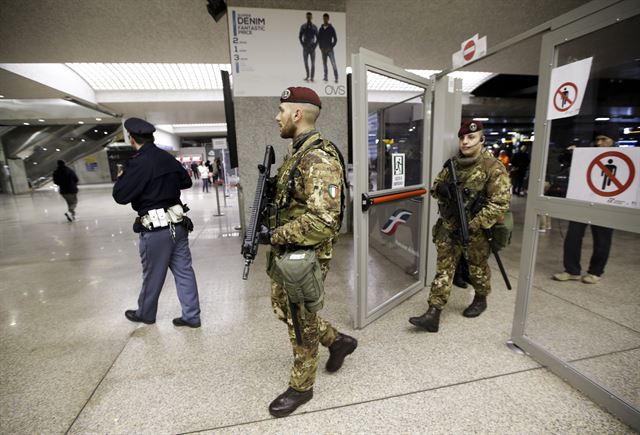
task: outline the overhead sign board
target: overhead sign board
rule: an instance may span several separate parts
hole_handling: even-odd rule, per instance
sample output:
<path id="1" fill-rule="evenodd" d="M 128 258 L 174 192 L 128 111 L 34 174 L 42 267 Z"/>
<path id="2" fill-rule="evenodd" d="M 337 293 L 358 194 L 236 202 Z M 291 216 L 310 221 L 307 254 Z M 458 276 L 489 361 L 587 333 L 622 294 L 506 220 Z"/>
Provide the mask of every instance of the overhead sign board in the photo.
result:
<path id="1" fill-rule="evenodd" d="M 486 35 L 479 39 L 479 34 L 477 34 L 467 40 L 466 40 L 461 43 L 461 50 L 452 54 L 452 64 L 453 68 L 457 68 L 486 55 L 487 44 L 486 39 Z"/>
<path id="2" fill-rule="evenodd" d="M 304 86 L 314 89 L 320 97 L 346 97 L 346 13 L 321 10 L 296 10 L 228 7 L 230 51 L 234 96 L 280 96 L 288 86 Z M 328 14 L 326 26 L 324 14 Z"/>
<path id="3" fill-rule="evenodd" d="M 583 100 L 591 68 L 593 57 L 559 67 L 553 69 L 551 74 L 550 89 L 547 117 L 548 120 L 570 117 L 578 114 Z"/>

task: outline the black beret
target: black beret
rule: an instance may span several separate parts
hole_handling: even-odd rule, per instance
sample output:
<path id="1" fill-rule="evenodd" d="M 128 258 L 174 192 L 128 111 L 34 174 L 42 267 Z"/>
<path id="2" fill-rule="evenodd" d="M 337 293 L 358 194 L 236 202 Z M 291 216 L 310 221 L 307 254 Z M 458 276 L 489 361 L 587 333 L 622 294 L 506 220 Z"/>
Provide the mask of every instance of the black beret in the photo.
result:
<path id="1" fill-rule="evenodd" d="M 137 135 L 149 135 L 156 131 L 155 127 L 151 124 L 146 121 L 139 118 L 132 117 L 127 119 L 124 124 L 125 129 L 132 134 Z"/>

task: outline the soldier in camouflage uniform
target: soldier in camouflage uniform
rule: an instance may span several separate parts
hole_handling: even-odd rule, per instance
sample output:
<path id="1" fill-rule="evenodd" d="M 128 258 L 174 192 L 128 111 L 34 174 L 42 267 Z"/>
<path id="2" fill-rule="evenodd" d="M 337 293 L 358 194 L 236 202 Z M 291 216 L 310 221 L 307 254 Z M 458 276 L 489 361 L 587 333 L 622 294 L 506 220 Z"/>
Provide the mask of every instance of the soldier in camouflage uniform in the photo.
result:
<path id="1" fill-rule="evenodd" d="M 446 167 L 438 174 L 432 186 L 431 195 L 438 200 L 440 218 L 434 227 L 433 235 L 437 250 L 437 271 L 431 286 L 428 311 L 421 316 L 409 318 L 409 322 L 430 332 L 438 332 L 440 313 L 447 301 L 451 290 L 453 276 L 460 257 L 464 255 L 468 263 L 470 280 L 475 292 L 473 303 L 462 312 L 465 317 L 478 317 L 487 307 L 486 298 L 491 290 L 491 273 L 488 263 L 490 252 L 489 243 L 483 229 L 491 228 L 497 221 L 501 220 L 508 209 L 511 197 L 511 186 L 509 177 L 505 168 L 489 151 L 483 150 L 484 140 L 483 126 L 481 122 L 463 122 L 458 134 L 459 140 L 459 153 L 453 158 L 459 183 L 463 191 L 470 236 L 468 248 L 463 249 L 458 234 L 458 226 L 454 202 L 451 196 L 450 175 Z"/>
<path id="2" fill-rule="evenodd" d="M 281 137 L 294 139 L 291 148 L 276 176 L 276 190 L 275 203 L 278 208 L 276 226 L 268 235 L 273 254 L 280 255 L 300 247 L 314 247 L 320 263 L 323 279 L 327 274 L 334 244 L 340 228 L 343 207 L 344 171 L 342 159 L 336 147 L 315 129 L 315 122 L 320 112 L 321 104 L 319 97 L 312 89 L 301 87 L 290 87 L 283 92 L 276 120 L 279 126 Z M 294 357 L 289 388 L 269 405 L 270 413 L 277 417 L 286 416 L 311 399 L 318 362 L 319 344 L 329 348 L 330 355 L 325 368 L 330 372 L 335 372 L 341 367 L 346 356 L 353 352 L 358 344 L 354 338 L 340 333 L 328 322 L 315 313 L 305 312 L 303 317 L 298 314 L 302 343 L 297 345 L 290 307 L 285 289 L 273 280 L 271 285 L 273 309 L 278 318 L 287 324 Z M 294 168 L 293 185 L 288 189 L 288 179 Z M 297 160 L 297 167 L 292 168 Z"/>

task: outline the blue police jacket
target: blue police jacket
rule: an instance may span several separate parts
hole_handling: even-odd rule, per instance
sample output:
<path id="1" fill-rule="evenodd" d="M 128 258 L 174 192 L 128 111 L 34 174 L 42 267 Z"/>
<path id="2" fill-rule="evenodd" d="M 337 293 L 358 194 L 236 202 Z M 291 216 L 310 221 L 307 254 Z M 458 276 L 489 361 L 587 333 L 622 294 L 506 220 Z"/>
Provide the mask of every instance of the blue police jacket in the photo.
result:
<path id="1" fill-rule="evenodd" d="M 167 152 L 158 148 L 154 143 L 149 142 L 144 144 L 136 154 L 129 160 L 123 173 L 115 183 L 112 195 L 116 202 L 120 204 L 126 204 L 131 203 L 132 208 L 141 216 L 145 215 L 149 210 L 160 208 L 167 208 L 180 203 L 180 190 L 192 187 L 192 181 L 187 172 L 173 156 Z"/>
<path id="2" fill-rule="evenodd" d="M 334 27 L 330 24 L 326 25 L 328 26 L 321 25 L 317 35 L 318 44 L 321 50 L 333 49 L 337 42 L 337 36 Z"/>
<path id="3" fill-rule="evenodd" d="M 317 27 L 313 24 L 304 23 L 300 28 L 299 37 L 300 43 L 305 47 L 310 48 L 314 48 L 317 44 L 317 39 L 318 31 Z"/>

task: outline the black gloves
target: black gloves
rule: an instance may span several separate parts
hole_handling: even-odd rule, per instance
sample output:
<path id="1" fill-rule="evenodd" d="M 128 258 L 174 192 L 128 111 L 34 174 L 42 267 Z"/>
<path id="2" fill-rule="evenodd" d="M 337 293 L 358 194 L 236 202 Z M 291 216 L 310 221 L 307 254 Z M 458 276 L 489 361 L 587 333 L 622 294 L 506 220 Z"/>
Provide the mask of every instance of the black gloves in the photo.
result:
<path id="1" fill-rule="evenodd" d="M 271 231 L 267 226 L 263 225 L 261 225 L 261 227 L 258 233 L 258 242 L 259 244 L 270 245 L 271 243 Z"/>
<path id="2" fill-rule="evenodd" d="M 451 198 L 451 184 L 447 182 L 440 182 L 436 187 L 436 192 L 440 198 L 444 199 L 448 199 Z"/>

